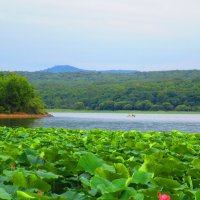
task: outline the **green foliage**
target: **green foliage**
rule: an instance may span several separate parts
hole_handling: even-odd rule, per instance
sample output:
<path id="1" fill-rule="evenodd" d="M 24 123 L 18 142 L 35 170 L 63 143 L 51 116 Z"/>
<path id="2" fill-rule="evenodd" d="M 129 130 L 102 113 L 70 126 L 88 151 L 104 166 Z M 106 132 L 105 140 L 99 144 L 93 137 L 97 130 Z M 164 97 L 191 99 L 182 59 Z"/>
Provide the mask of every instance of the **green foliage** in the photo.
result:
<path id="1" fill-rule="evenodd" d="M 195 200 L 200 200 L 200 190 L 198 190 L 197 192 L 196 190 L 195 196 Z"/>
<path id="2" fill-rule="evenodd" d="M 0 198 L 3 199 L 7 200 L 11 200 L 11 195 L 4 190 L 6 189 L 0 188 Z"/>
<path id="3" fill-rule="evenodd" d="M 132 183 L 147 185 L 150 181 L 151 179 L 152 176 L 153 178 L 153 173 L 151 173 L 140 171 L 136 171 L 133 175 L 132 179 Z"/>
<path id="4" fill-rule="evenodd" d="M 174 109 L 177 111 L 191 111 L 191 107 L 186 105 L 179 105 Z"/>
<path id="5" fill-rule="evenodd" d="M 1 164 L 0 169 L 0 199 L 20 199 L 57 200 L 92 200 L 96 199 L 103 200 L 109 199 L 116 200 L 126 200 L 130 199 L 137 200 L 157 200 L 157 192 L 170 195 L 171 199 L 180 200 L 191 200 L 200 198 L 200 175 L 199 171 L 200 167 L 200 134 L 188 134 L 177 131 L 173 131 L 168 133 L 131 131 L 127 132 L 120 131 L 94 130 L 70 130 L 49 128 L 47 129 L 42 128 L 30 129 L 21 128 L 15 129 L 0 127 L 0 160 Z"/>
<path id="6" fill-rule="evenodd" d="M 99 109 L 102 110 L 114 110 L 114 101 L 110 100 L 106 100 L 108 101 L 105 101 L 99 104 Z"/>
<path id="7" fill-rule="evenodd" d="M 94 173 L 96 169 L 97 168 L 101 166 L 102 166 L 102 160 L 98 158 L 93 154 L 92 153 L 88 153 L 84 155 L 80 158 L 78 165 L 78 166 L 83 168 L 85 172 L 87 172 L 91 174 L 95 174 Z"/>
<path id="8" fill-rule="evenodd" d="M 129 109 L 146 110 L 161 110 L 194 111 L 200 110 L 200 70 L 191 70 L 189 71 L 177 71 L 155 72 L 120 73 L 110 74 L 95 72 L 86 72 L 50 73 L 40 72 L 24 73 L 32 84 L 37 88 L 39 94 L 40 94 L 48 108 L 86 109 L 101 110 L 125 110 Z"/>
<path id="9" fill-rule="evenodd" d="M 126 104 L 123 108 L 125 110 L 132 110 L 133 108 L 134 107 L 130 104 Z"/>
<path id="10" fill-rule="evenodd" d="M 20 76 L 16 74 L 12 73 L 9 74 L 0 76 L 0 113 L 13 113 L 18 112 L 39 113 L 43 112 L 44 106 L 44 104 L 40 97 L 36 95 L 36 94 L 33 87 L 27 80 L 24 76 Z"/>
<path id="11" fill-rule="evenodd" d="M 163 104 L 162 102 L 162 106 L 163 110 L 168 111 L 173 110 L 174 109 L 172 104 L 168 102 L 164 102 Z"/>
<path id="12" fill-rule="evenodd" d="M 152 104 L 149 100 L 145 100 L 143 101 L 137 101 L 135 107 L 137 108 L 135 109 L 142 110 L 151 110 Z"/>
<path id="13" fill-rule="evenodd" d="M 84 103 L 82 102 L 76 102 L 74 105 L 74 109 L 81 110 L 79 109 L 84 109 Z"/>

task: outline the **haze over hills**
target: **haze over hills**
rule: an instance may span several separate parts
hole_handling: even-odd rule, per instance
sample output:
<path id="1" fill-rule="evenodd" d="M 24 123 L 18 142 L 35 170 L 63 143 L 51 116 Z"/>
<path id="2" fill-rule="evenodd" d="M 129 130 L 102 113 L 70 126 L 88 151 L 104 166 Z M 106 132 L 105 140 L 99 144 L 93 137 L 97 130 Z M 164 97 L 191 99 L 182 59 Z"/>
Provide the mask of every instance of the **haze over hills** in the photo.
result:
<path id="1" fill-rule="evenodd" d="M 58 65 L 51 67 L 44 70 L 42 70 L 40 71 L 47 72 L 56 73 L 71 72 L 88 72 L 93 71 L 93 72 L 97 71 L 95 72 L 110 73 L 124 73 L 135 72 L 139 72 L 136 70 L 88 70 L 80 69 L 80 68 L 68 65 Z"/>

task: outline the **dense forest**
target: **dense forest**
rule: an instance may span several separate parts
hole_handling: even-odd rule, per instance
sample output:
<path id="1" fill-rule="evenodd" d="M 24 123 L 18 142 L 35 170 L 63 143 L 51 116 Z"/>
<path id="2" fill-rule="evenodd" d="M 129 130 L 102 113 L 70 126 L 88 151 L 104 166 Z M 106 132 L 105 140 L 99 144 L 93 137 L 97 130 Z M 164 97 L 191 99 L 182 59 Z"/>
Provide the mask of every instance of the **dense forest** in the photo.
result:
<path id="1" fill-rule="evenodd" d="M 97 72 L 73 72 L 59 73 L 37 72 L 18 72 L 27 76 L 28 80 L 33 84 L 38 91 L 39 95 L 43 98 L 47 108 L 83 109 L 104 110 L 163 110 L 170 111 L 168 110 L 187 111 L 200 111 L 200 70 L 188 70 L 182 71 L 144 72 L 126 73 L 112 73 L 114 74 Z"/>
<path id="2" fill-rule="evenodd" d="M 33 87 L 24 76 L 21 76 L 17 74 L 12 73 L 6 74 L 0 73 L 0 113 L 9 113 L 7 114 L 18 112 L 22 112 L 38 114 L 43 112 L 44 106 L 44 104 L 40 97 L 37 95 Z"/>

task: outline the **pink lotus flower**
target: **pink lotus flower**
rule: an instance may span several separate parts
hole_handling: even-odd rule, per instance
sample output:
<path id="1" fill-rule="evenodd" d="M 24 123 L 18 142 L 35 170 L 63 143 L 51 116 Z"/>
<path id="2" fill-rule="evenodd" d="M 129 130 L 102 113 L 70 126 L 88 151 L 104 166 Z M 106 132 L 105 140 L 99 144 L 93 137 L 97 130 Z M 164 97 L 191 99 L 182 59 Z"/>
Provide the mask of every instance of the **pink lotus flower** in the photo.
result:
<path id="1" fill-rule="evenodd" d="M 157 193 L 159 200 L 170 200 L 170 196 L 165 194 L 161 194 L 160 192 Z"/>

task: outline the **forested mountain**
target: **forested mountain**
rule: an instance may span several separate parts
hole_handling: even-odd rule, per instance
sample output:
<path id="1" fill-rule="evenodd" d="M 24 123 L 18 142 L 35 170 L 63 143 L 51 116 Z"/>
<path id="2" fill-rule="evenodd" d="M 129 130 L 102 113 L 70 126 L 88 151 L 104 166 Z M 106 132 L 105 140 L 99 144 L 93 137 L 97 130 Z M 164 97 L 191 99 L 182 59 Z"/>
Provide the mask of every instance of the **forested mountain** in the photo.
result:
<path id="1" fill-rule="evenodd" d="M 85 71 L 83 70 L 72 66 L 66 65 L 59 65 L 49 68 L 46 69 L 42 71 L 46 72 L 57 73 L 70 72 L 74 72 Z"/>
<path id="2" fill-rule="evenodd" d="M 195 111 L 200 110 L 200 70 L 187 70 L 185 71 L 172 71 L 150 72 L 118 73 L 88 72 L 90 71 L 78 72 L 55 73 L 41 72 L 19 72 L 22 74 L 26 75 L 29 80 L 36 88 L 46 104 L 47 108 L 66 108 L 81 109 L 120 110 L 124 109 L 149 110 L 193 110 Z"/>

